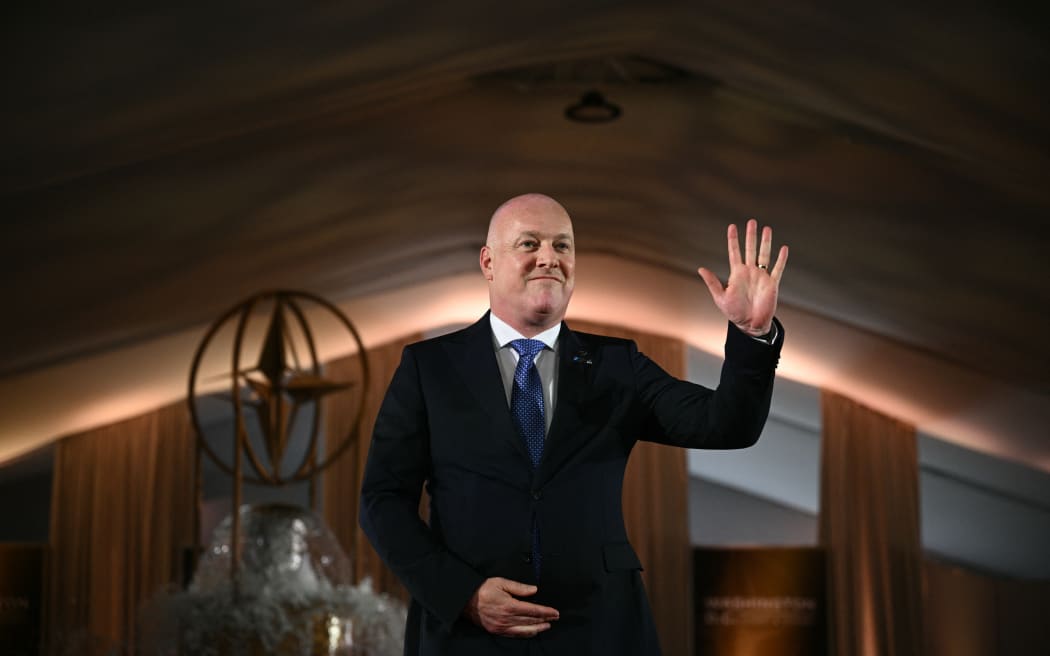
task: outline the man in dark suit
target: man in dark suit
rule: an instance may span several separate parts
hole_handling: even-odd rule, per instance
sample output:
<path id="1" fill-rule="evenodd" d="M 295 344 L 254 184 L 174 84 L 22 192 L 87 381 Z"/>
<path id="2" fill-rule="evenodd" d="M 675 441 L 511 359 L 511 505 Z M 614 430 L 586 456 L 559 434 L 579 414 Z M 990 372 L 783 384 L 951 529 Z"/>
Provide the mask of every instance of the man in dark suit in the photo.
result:
<path id="1" fill-rule="evenodd" d="M 735 225 L 727 228 L 730 274 L 726 287 L 707 268 L 698 271 L 728 322 L 725 364 L 716 391 L 673 378 L 636 349 L 634 342 L 571 331 L 562 321 L 574 287 L 575 245 L 570 218 L 562 206 L 548 196 L 529 194 L 506 201 L 493 216 L 479 262 L 490 289 L 490 312 L 466 329 L 408 346 L 378 414 L 362 487 L 361 524 L 382 558 L 410 591 L 413 599 L 406 631 L 406 654 L 620 654 L 634 656 L 660 653 L 651 613 L 639 573 L 641 565 L 627 538 L 621 510 L 622 480 L 630 451 L 638 439 L 694 448 L 741 448 L 756 442 L 766 419 L 784 330 L 773 317 L 788 250 L 783 246 L 770 269 L 772 230 L 766 226 L 759 239 L 756 221 L 747 224 L 743 257 Z M 418 505 L 424 483 L 430 496 L 430 525 L 419 519 Z"/>

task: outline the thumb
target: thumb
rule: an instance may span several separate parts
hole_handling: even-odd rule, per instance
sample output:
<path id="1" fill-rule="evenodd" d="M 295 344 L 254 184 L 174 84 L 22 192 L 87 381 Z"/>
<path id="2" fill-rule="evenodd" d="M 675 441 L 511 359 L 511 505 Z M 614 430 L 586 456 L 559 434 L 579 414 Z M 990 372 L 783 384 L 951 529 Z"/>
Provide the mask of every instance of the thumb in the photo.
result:
<path id="1" fill-rule="evenodd" d="M 510 594 L 519 597 L 526 596 L 530 596 L 536 593 L 538 589 L 535 585 L 527 584 L 507 579 L 503 579 L 501 582 L 501 587 Z"/>
<path id="2" fill-rule="evenodd" d="M 718 302 L 724 294 L 724 289 L 721 282 L 714 273 L 703 267 L 699 267 L 698 273 L 705 283 L 709 290 L 713 299 Z"/>

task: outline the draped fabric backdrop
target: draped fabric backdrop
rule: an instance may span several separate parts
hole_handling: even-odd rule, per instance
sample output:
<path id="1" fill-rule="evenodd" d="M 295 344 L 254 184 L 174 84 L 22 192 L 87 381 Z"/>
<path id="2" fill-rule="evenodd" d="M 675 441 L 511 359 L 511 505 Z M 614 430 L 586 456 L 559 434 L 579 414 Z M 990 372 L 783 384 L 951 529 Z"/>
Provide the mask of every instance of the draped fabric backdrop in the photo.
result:
<path id="1" fill-rule="evenodd" d="M 933 560 L 926 560 L 924 567 L 924 612 L 925 656 L 1046 656 L 1050 638 L 1050 581 L 1022 580 L 993 575 Z"/>
<path id="2" fill-rule="evenodd" d="M 52 547 L 49 589 L 49 634 L 65 646 L 76 640 L 79 654 L 104 654 L 115 644 L 134 644 L 138 607 L 165 584 L 181 581 L 182 550 L 192 543 L 194 434 L 183 402 L 147 414 L 63 439 L 56 448 L 51 532 Z M 624 511 L 629 534 L 646 568 L 644 575 L 665 652 L 670 656 L 689 654 L 691 606 L 691 570 L 688 541 L 685 456 L 682 450 L 639 443 L 633 453 L 625 480 Z M 353 559 L 356 580 L 370 576 L 376 588 L 406 599 L 406 591 L 383 565 L 358 526 L 359 489 L 375 416 L 405 345 L 422 338 L 416 333 L 368 351 L 371 378 L 368 390 L 354 389 L 353 394 L 366 393 L 360 436 L 322 476 L 323 515 Z M 677 340 L 580 322 L 574 328 L 635 339 L 641 349 L 673 375 L 684 375 L 684 345 Z M 354 403 L 342 398 L 325 402 L 327 443 L 346 433 Z M 326 371 L 335 378 L 360 370 L 354 356 L 329 363 Z M 420 511 L 426 515 L 425 498 Z"/>
<path id="3" fill-rule="evenodd" d="M 47 632 L 51 650 L 87 656 L 110 653 L 112 645 L 134 645 L 138 607 L 165 584 L 182 580 L 182 552 L 193 542 L 193 480 L 194 436 L 185 403 L 180 402 L 131 419 L 64 438 L 56 446 L 53 482 Z"/>
<path id="4" fill-rule="evenodd" d="M 688 525 L 688 479 L 685 450 L 639 441 L 632 452 L 625 477 L 623 499 L 623 510 L 629 536 L 645 568 L 643 574 L 664 653 L 668 656 L 685 656 L 692 653 L 693 628 L 692 561 Z M 639 349 L 673 376 L 684 378 L 686 365 L 686 347 L 681 340 L 637 331 L 621 327 L 576 320 L 569 323 L 574 330 L 635 340 Z"/>
<path id="5" fill-rule="evenodd" d="M 180 402 L 131 419 L 64 438 L 57 443 L 54 466 L 46 633 L 51 651 L 90 656 L 114 653 L 113 646 L 134 645 L 138 607 L 164 585 L 182 581 L 182 550 L 192 543 L 194 435 L 185 405 Z M 831 393 L 822 393 L 824 427 L 820 527 L 828 558 L 831 653 L 861 656 L 907 656 L 920 653 L 920 565 L 917 451 L 914 428 Z M 629 534 L 646 568 L 645 578 L 666 655 L 691 655 L 692 594 L 688 536 L 685 455 L 682 450 L 639 442 L 626 472 L 624 510 Z M 956 589 L 978 575 L 945 575 L 935 568 L 928 571 L 930 625 L 927 638 L 932 653 L 981 653 L 986 646 L 999 643 L 1002 653 L 1028 653 L 1021 645 L 1037 650 L 1045 645 L 1048 623 L 1036 619 L 1048 598 L 1046 585 L 1004 581 L 984 596 Z M 369 351 L 371 374 L 359 439 L 322 475 L 324 516 L 353 559 L 357 579 L 370 575 L 378 588 L 405 599 L 406 592 L 383 566 L 357 525 L 360 481 L 375 417 L 404 345 L 422 338 L 416 333 Z M 574 329 L 634 339 L 642 350 L 674 376 L 684 376 L 685 347 L 682 341 L 576 320 Z M 352 405 L 344 396 L 325 410 L 328 439 L 345 434 Z M 332 376 L 359 370 L 354 356 L 327 365 Z M 985 601 L 959 605 L 959 599 Z"/>
<path id="6" fill-rule="evenodd" d="M 834 393 L 822 391 L 823 432 L 821 478 L 820 539 L 828 554 L 829 653 L 859 656 L 917 656 L 922 653 L 921 602 L 922 552 L 919 530 L 918 464 L 915 428 Z"/>
<path id="7" fill-rule="evenodd" d="M 645 566 L 645 579 L 665 654 L 669 656 L 685 656 L 691 653 L 691 564 L 688 538 L 685 455 L 681 449 L 641 443 L 635 447 L 626 476 L 624 495 L 624 512 L 629 534 Z M 372 377 L 362 431 L 357 443 L 341 456 L 324 475 L 324 517 L 353 558 L 356 577 L 371 576 L 378 589 L 406 598 L 406 592 L 380 561 L 358 525 L 359 489 L 372 428 L 384 393 L 398 363 L 403 346 L 420 338 L 415 334 L 369 351 L 369 361 Z M 685 348 L 682 341 L 588 322 L 575 321 L 570 324 L 574 329 L 634 339 L 642 350 L 671 374 L 682 377 L 685 369 Z M 329 440 L 342 433 L 350 421 L 348 404 L 343 400 L 326 409 Z M 352 357 L 329 363 L 327 371 L 337 378 L 344 372 L 357 371 Z M 424 498 L 420 511 L 426 515 Z"/>

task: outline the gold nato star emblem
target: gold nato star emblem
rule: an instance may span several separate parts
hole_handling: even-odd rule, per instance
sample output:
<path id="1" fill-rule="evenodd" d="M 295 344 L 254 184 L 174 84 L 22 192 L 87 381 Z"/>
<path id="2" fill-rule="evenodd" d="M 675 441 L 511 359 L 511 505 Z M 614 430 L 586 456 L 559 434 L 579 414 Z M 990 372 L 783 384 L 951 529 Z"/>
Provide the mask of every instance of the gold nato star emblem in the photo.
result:
<path id="1" fill-rule="evenodd" d="M 290 350 L 293 363 L 298 365 L 299 359 L 292 344 L 286 337 L 285 319 L 280 305 L 275 305 L 271 314 L 268 327 L 256 366 L 235 372 L 236 376 L 249 391 L 247 403 L 253 407 L 260 427 L 271 465 L 282 463 L 288 443 L 289 430 L 294 424 L 300 408 L 305 404 L 317 402 L 325 396 L 350 387 L 351 383 L 333 381 L 313 373 L 291 366 L 287 360 Z"/>
<path id="2" fill-rule="evenodd" d="M 369 384 L 368 362 L 363 343 L 350 320 L 335 305 L 316 295 L 300 291 L 263 291 L 231 308 L 210 326 L 198 348 L 191 369 L 187 399 L 198 446 L 220 469 L 236 478 L 235 488 L 241 481 L 279 486 L 297 481 L 311 481 L 356 440 Z M 208 398 L 223 400 L 233 406 L 233 450 L 223 458 L 206 436 L 202 416 L 212 416 L 209 426 L 219 426 L 214 414 L 202 414 Z M 346 425 L 345 434 L 327 432 L 321 441 L 322 399 L 343 391 L 347 403 L 340 402 L 339 426 Z M 214 369 L 217 362 L 232 362 L 217 378 L 229 381 L 226 392 L 204 392 L 215 377 L 202 372 Z M 334 368 L 322 374 L 321 351 L 351 353 Z M 285 460 L 301 452 L 303 459 L 297 466 Z M 246 460 L 252 472 L 245 472 L 241 463 Z M 252 328 L 265 325 L 265 331 Z"/>

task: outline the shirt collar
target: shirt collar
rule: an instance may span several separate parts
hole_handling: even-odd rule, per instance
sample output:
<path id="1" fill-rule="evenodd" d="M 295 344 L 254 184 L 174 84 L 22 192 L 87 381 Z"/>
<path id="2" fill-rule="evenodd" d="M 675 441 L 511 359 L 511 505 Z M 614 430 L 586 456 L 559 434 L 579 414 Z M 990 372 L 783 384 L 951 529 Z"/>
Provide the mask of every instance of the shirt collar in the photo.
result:
<path id="1" fill-rule="evenodd" d="M 506 347 L 510 342 L 516 339 L 524 339 L 524 336 L 508 324 L 495 315 L 494 313 L 490 312 L 490 323 L 492 331 L 497 343 L 500 348 Z M 557 339 L 561 329 L 561 322 L 531 338 L 531 339 L 542 341 L 549 349 L 554 350 Z"/>

